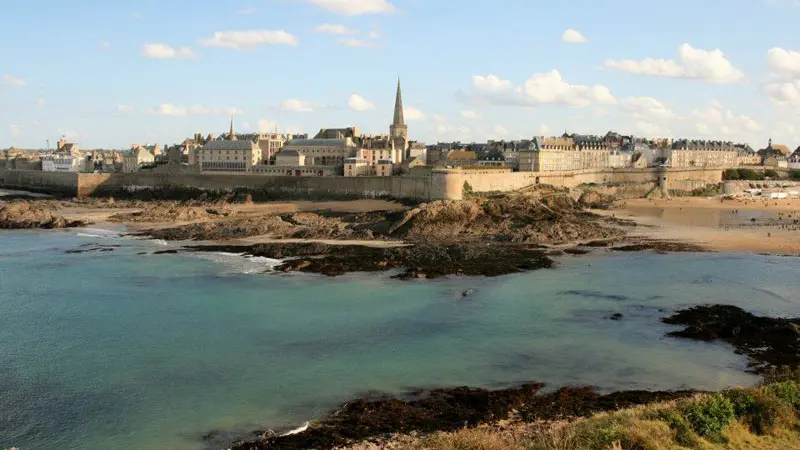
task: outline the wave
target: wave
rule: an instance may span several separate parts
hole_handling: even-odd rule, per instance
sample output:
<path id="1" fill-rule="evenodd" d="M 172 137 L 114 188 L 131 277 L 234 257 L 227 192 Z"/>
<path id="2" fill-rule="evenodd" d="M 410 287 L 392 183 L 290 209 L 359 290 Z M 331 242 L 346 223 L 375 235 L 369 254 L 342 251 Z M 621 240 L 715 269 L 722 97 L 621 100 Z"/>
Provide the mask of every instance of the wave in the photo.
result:
<path id="1" fill-rule="evenodd" d="M 105 229 L 85 228 L 80 232 L 76 233 L 76 236 L 80 237 L 84 237 L 98 239 L 118 239 L 122 237 L 119 233 Z"/>
<path id="2" fill-rule="evenodd" d="M 273 271 L 276 267 L 284 262 L 281 260 L 263 257 L 252 256 L 242 253 L 212 252 L 205 253 L 203 252 L 194 252 L 189 254 L 198 258 L 222 264 L 237 273 L 248 274 L 253 274 Z"/>

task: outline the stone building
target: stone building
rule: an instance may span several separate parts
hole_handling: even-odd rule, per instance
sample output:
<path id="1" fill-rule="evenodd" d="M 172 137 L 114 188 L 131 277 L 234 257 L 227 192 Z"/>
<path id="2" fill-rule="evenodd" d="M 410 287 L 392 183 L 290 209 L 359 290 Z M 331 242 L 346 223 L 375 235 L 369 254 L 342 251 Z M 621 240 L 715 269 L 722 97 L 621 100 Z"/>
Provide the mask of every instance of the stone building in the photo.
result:
<path id="1" fill-rule="evenodd" d="M 306 166 L 306 158 L 303 154 L 296 150 L 284 149 L 276 155 L 275 162 L 275 166 Z"/>
<path id="2" fill-rule="evenodd" d="M 135 144 L 128 155 L 124 156 L 123 163 L 123 167 L 122 171 L 128 173 L 135 172 L 144 166 L 153 164 L 155 161 L 155 155 L 153 154 L 144 147 Z"/>
<path id="3" fill-rule="evenodd" d="M 197 152 L 197 162 L 201 172 L 231 172 L 235 173 L 250 172 L 254 166 L 260 164 L 261 160 L 261 149 L 256 143 L 251 140 L 239 140 L 233 130 L 233 121 L 231 121 L 231 130 L 228 135 L 228 139 L 222 140 L 208 140 Z"/>
<path id="4" fill-rule="evenodd" d="M 687 140 L 684 139 L 673 142 L 671 150 L 665 151 L 664 157 L 668 157 L 670 162 L 670 166 L 675 168 L 708 167 L 730 168 L 738 166 L 738 151 L 731 142 Z"/>
<path id="5" fill-rule="evenodd" d="M 47 172 L 80 172 L 84 166 L 83 159 L 77 156 L 66 153 L 59 153 L 45 156 L 41 160 L 41 170 Z"/>
<path id="6" fill-rule="evenodd" d="M 761 165 L 762 161 L 761 156 L 756 152 L 747 144 L 738 144 L 734 146 L 737 152 L 737 166 L 754 166 Z"/>
<path id="7" fill-rule="evenodd" d="M 392 161 L 387 159 L 387 160 L 379 160 L 375 166 L 375 175 L 381 177 L 385 177 L 392 176 L 394 171 L 394 165 Z"/>
<path id="8" fill-rule="evenodd" d="M 773 154 L 764 158 L 763 162 L 763 166 L 766 167 L 776 169 L 789 169 L 789 159 L 785 156 L 777 154 Z"/>
<path id="9" fill-rule="evenodd" d="M 351 137 L 344 138 L 325 138 L 303 139 L 294 139 L 286 142 L 281 151 L 277 156 L 286 151 L 295 151 L 304 156 L 306 165 L 343 167 L 345 159 L 355 155 L 358 147 Z M 276 165 L 279 165 L 276 160 Z"/>
<path id="10" fill-rule="evenodd" d="M 574 166 L 576 147 L 573 137 L 563 137 L 555 138 L 534 137 L 532 141 L 532 147 L 520 152 L 519 157 L 519 171 L 526 171 L 541 172 L 550 171 L 565 171 L 574 170 Z"/>
<path id="11" fill-rule="evenodd" d="M 798 148 L 787 161 L 788 168 L 792 170 L 800 170 L 800 147 L 798 147 Z"/>
<path id="12" fill-rule="evenodd" d="M 367 176 L 372 174 L 372 164 L 367 160 L 363 158 L 356 157 L 346 158 L 344 165 L 344 176 L 348 177 Z"/>

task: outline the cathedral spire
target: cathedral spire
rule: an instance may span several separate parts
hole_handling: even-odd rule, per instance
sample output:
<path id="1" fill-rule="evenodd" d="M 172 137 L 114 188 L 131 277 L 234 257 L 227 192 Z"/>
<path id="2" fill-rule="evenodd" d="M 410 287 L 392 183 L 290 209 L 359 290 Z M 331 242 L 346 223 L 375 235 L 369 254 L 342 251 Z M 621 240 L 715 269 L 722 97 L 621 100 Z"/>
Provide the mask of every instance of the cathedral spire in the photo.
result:
<path id="1" fill-rule="evenodd" d="M 393 123 L 394 126 L 404 126 L 404 113 L 403 108 L 401 88 L 400 84 L 400 80 L 398 77 L 396 99 L 394 112 Z"/>
<path id="2" fill-rule="evenodd" d="M 231 115 L 230 128 L 230 130 L 228 138 L 230 140 L 237 140 L 237 138 L 235 134 L 234 133 L 234 124 L 233 115 Z"/>

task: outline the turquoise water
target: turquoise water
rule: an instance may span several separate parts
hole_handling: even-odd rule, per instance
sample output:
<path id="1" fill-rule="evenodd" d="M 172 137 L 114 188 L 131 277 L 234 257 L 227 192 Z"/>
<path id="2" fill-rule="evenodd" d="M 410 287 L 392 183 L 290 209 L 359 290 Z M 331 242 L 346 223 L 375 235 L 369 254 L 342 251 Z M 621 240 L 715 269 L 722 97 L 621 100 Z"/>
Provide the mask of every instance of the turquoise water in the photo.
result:
<path id="1" fill-rule="evenodd" d="M 559 268 L 493 279 L 455 278 L 440 281 L 398 282 L 381 275 L 354 274 L 334 279 L 310 275 L 260 275 L 270 262 L 223 255 L 189 256 L 137 254 L 166 248 L 163 243 L 122 239 L 96 231 L 73 232 L 0 232 L 0 449 L 14 445 L 24 449 L 216 449 L 256 429 L 297 426 L 368 390 L 401 393 L 411 388 L 462 385 L 501 387 L 524 381 L 542 381 L 556 386 L 593 384 L 605 390 L 694 388 L 711 389 L 754 382 L 743 370 L 746 361 L 726 345 L 694 342 L 663 337 L 672 328 L 658 321 L 672 310 L 699 303 L 729 303 L 767 315 L 800 315 L 800 259 L 750 255 L 702 254 L 600 254 L 562 259 Z M 69 254 L 63 252 L 90 243 L 123 245 L 114 252 Z M 621 322 L 604 319 L 615 311 L 625 314 Z M 203 434 L 219 429 L 213 440 L 202 441 Z M 462 290 L 476 288 L 476 294 L 462 299 Z"/>

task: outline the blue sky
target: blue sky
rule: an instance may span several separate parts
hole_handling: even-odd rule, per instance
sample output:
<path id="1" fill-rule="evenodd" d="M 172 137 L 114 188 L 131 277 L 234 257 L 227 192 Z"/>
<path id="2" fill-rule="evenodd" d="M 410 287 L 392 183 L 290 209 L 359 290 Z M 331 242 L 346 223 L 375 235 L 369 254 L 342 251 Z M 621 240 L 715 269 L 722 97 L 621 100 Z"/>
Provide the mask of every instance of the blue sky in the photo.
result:
<path id="1" fill-rule="evenodd" d="M 793 148 L 800 144 L 800 4 L 795 0 L 605 0 L 563 0 L 556 2 L 523 0 L 241 0 L 102 1 L 0 0 L 0 40 L 4 42 L 0 76 L 0 147 L 41 147 L 65 134 L 85 148 L 126 148 L 133 143 L 172 143 L 196 132 L 225 131 L 233 112 L 238 132 L 262 129 L 313 133 L 320 128 L 359 125 L 364 132 L 386 132 L 391 119 L 396 79 L 401 77 L 411 138 L 425 141 L 507 139 L 562 132 L 600 133 L 611 129 L 640 136 L 712 138 L 747 142 L 761 148 L 770 137 Z"/>

